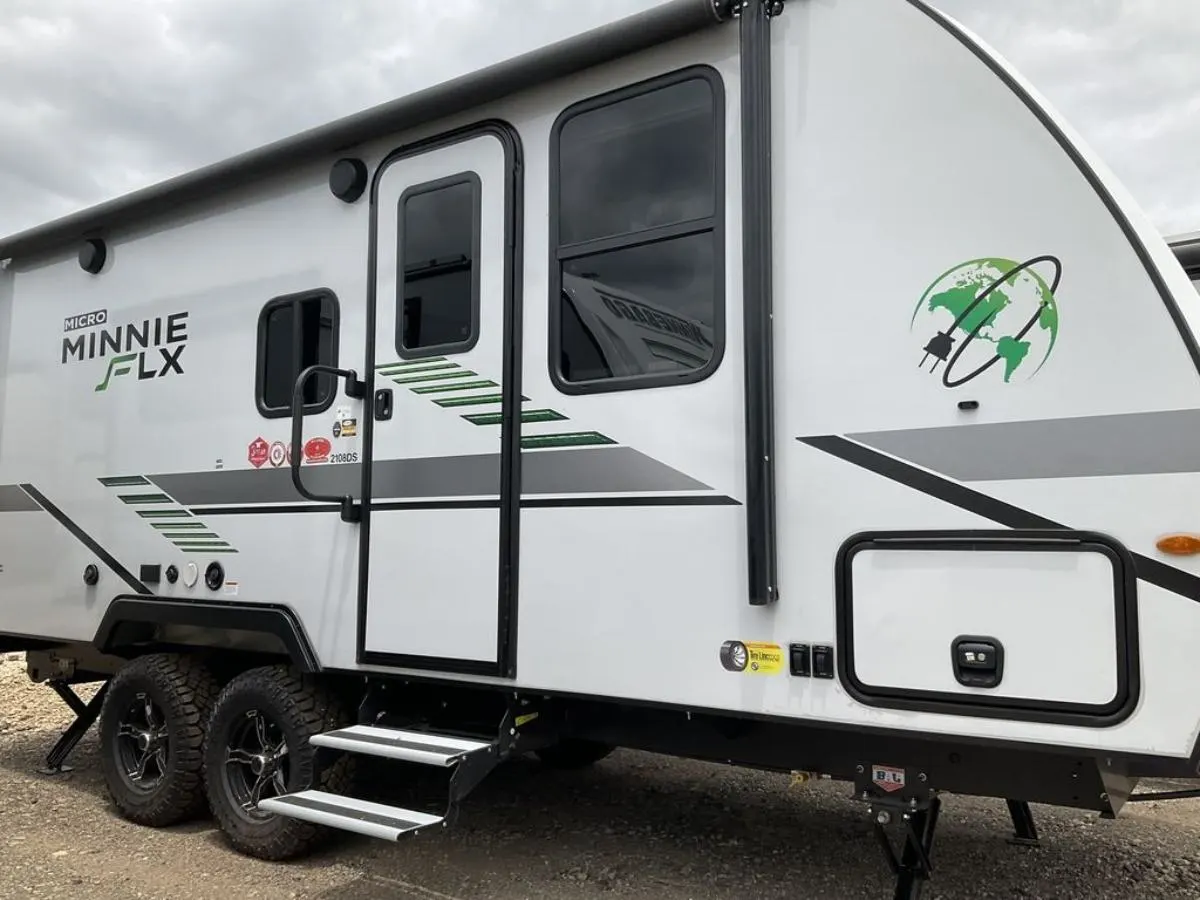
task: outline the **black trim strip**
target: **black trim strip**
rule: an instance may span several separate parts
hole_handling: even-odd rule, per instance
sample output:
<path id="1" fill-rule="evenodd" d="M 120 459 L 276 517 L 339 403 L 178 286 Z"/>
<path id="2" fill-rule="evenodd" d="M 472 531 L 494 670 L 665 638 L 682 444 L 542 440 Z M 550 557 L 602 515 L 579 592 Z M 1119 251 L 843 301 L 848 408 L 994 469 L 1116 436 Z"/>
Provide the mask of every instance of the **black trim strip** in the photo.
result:
<path id="1" fill-rule="evenodd" d="M 837 436 L 828 435 L 796 438 L 802 443 L 962 509 L 1014 529 L 1068 531 L 1067 526 L 989 496 Z M 1151 558 L 1130 552 L 1138 579 L 1200 603 L 1200 578 Z"/>
<path id="2" fill-rule="evenodd" d="M 497 671 L 496 663 L 485 660 L 455 659 L 422 655 L 398 654 L 385 651 L 375 651 L 363 650 L 359 664 L 415 670 L 427 670 L 434 673 L 443 673 L 497 677 L 505 677 Z"/>
<path id="3" fill-rule="evenodd" d="M 811 735 L 852 733 L 870 740 L 891 739 L 908 741 L 931 748 L 944 760 L 949 748 L 987 748 L 1034 753 L 1048 757 L 1100 757 L 1141 777 L 1195 777 L 1200 770 L 1200 738 L 1189 755 L 1133 753 L 1092 746 L 1033 742 L 1010 738 L 966 734 L 956 731 L 915 730 L 876 725 L 862 721 L 813 719 L 777 713 L 755 712 L 692 704 L 579 692 L 526 685 L 516 692 L 517 698 L 530 697 L 541 703 L 553 700 L 597 704 L 618 709 L 643 710 L 658 714 L 679 713 L 695 718 L 701 716 L 710 718 L 716 723 L 737 723 L 742 729 L 748 724 L 787 726 Z M 500 692 L 510 696 L 514 688 L 505 684 L 451 680 L 436 673 L 415 671 L 398 674 L 379 672 L 364 672 L 360 669 L 331 669 L 327 672 L 361 678 L 365 675 L 372 681 L 420 684 L 474 692 Z M 812 740 L 797 739 L 796 747 L 811 746 Z"/>
<path id="4" fill-rule="evenodd" d="M 127 569 L 85 532 L 61 510 L 30 484 L 23 483 L 19 486 L 40 506 L 85 546 L 106 566 L 138 594 L 148 595 L 152 592 Z"/>
<path id="5" fill-rule="evenodd" d="M 717 506 L 740 506 L 740 502 L 726 495 L 696 495 L 670 496 L 656 495 L 652 496 L 618 497 L 606 496 L 549 498 L 522 498 L 520 504 L 521 509 L 567 508 L 615 508 Z M 273 515 L 308 513 L 337 513 L 338 507 L 323 504 L 270 505 L 269 504 L 212 507 L 192 507 L 189 511 L 197 517 L 228 515 Z M 372 509 L 376 511 L 465 509 L 501 508 L 499 498 L 481 498 L 483 499 L 385 502 L 373 504 Z"/>
<path id="6" fill-rule="evenodd" d="M 779 600 L 776 531 L 775 453 L 773 347 L 773 268 L 771 72 L 771 3 L 751 3 L 743 7 L 740 16 L 742 174 L 742 236 L 746 500 L 748 583 L 748 602 L 754 606 L 767 605 Z"/>
<path id="7" fill-rule="evenodd" d="M 1102 200 L 1109 213 L 1118 224 L 1159 294 L 1198 372 L 1200 372 L 1200 346 L 1189 328 L 1175 299 L 1137 232 L 1104 183 L 1060 127 L 1015 78 L 951 22 L 922 0 L 907 0 L 913 7 L 923 13 L 949 33 L 990 69 L 1024 104 L 1052 136 L 1075 165 L 1093 190 Z"/>
<path id="8" fill-rule="evenodd" d="M 505 211 L 503 309 L 503 362 L 500 470 L 500 498 L 497 649 L 496 661 L 480 674 L 516 677 L 516 655 L 520 493 L 521 334 L 523 321 L 521 305 L 520 251 L 523 228 L 523 147 L 518 132 L 508 123 L 498 119 L 488 119 L 397 148 L 383 158 L 372 177 L 369 213 L 366 330 L 367 394 L 373 396 L 375 380 L 378 292 L 378 244 L 379 188 L 383 176 L 394 163 L 480 137 L 495 137 L 503 150 L 507 179 L 503 186 Z M 374 417 L 366 413 L 363 428 L 361 483 L 363 514 L 360 530 L 359 592 L 356 649 L 359 662 L 370 661 L 365 648 L 369 590 L 369 564 L 371 537 Z M 421 664 L 442 671 L 457 671 L 455 666 L 474 662 L 432 659 Z"/>
<path id="9" fill-rule="evenodd" d="M 219 631 L 246 631 L 273 635 L 281 641 L 295 665 L 305 672 L 321 672 L 319 660 L 304 631 L 302 623 L 289 607 L 271 604 L 252 604 L 186 600 L 157 596 L 146 598 L 120 595 L 111 602 L 93 638 L 93 643 L 101 652 L 110 653 L 119 646 L 115 641 L 119 626 L 126 624 L 142 624 L 187 626 Z"/>
<path id="10" fill-rule="evenodd" d="M 1137 582 L 1132 558 L 1127 549 L 1112 538 L 1095 533 L 1064 530 L 1010 531 L 957 530 L 953 531 L 872 532 L 856 534 L 844 542 L 837 555 L 835 578 L 835 605 L 839 653 L 836 663 L 841 684 L 856 701 L 871 707 L 1091 727 L 1111 727 L 1127 719 L 1135 710 L 1140 694 Z M 970 551 L 1050 552 L 1101 553 L 1113 566 L 1114 639 L 1116 683 L 1113 697 L 1105 703 L 1095 704 L 990 695 L 977 692 L 950 692 L 909 689 L 890 685 L 871 685 L 862 681 L 855 670 L 852 562 L 855 555 L 864 550 L 916 551 L 925 549 Z"/>

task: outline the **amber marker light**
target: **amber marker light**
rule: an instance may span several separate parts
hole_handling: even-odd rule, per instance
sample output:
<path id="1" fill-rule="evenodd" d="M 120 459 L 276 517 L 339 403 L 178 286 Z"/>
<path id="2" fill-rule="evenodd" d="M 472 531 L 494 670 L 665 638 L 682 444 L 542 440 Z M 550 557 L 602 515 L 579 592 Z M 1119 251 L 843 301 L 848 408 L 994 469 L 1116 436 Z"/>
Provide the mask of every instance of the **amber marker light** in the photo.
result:
<path id="1" fill-rule="evenodd" d="M 1194 555 L 1200 552 L 1200 537 L 1187 534 L 1174 534 L 1162 537 L 1156 543 L 1157 550 L 1172 555 Z"/>

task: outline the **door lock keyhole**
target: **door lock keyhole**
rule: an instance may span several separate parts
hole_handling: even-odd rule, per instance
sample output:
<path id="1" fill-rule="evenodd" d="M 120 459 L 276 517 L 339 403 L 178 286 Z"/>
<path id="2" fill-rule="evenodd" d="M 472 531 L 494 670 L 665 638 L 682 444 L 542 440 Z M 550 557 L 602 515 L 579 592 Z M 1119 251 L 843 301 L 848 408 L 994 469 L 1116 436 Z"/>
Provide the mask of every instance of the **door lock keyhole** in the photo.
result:
<path id="1" fill-rule="evenodd" d="M 393 390 L 388 388 L 376 390 L 374 397 L 374 419 L 380 421 L 388 420 L 392 417 L 393 409 Z"/>

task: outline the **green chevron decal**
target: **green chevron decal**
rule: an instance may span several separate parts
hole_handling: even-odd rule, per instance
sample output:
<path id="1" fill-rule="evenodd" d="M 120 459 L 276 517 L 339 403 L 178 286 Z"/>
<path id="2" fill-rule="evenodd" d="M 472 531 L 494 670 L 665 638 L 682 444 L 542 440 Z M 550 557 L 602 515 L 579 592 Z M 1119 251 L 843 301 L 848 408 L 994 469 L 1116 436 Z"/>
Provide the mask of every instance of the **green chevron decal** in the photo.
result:
<path id="1" fill-rule="evenodd" d="M 117 496 L 124 503 L 131 506 L 155 508 L 137 508 L 137 515 L 149 524 L 165 539 L 183 551 L 208 554 L 220 554 L 237 553 L 237 549 L 165 493 L 153 491 L 155 486 L 144 476 L 112 476 L 98 479 L 106 487 L 120 491 Z"/>
<path id="2" fill-rule="evenodd" d="M 377 374 L 390 379 L 397 385 L 406 386 L 415 394 L 426 396 L 439 406 L 447 409 L 501 406 L 503 398 L 500 384 L 441 356 L 426 359 L 377 365 Z M 529 450 L 590 446 L 616 446 L 618 442 L 592 429 L 549 433 L 522 434 L 520 447 Z M 554 409 L 540 408 L 536 409 L 521 409 L 520 418 L 522 424 L 568 422 L 570 418 Z M 463 420 L 482 427 L 499 427 L 502 423 L 502 412 L 473 409 L 460 415 Z M 523 404 L 529 402 L 529 398 L 521 397 Z"/>

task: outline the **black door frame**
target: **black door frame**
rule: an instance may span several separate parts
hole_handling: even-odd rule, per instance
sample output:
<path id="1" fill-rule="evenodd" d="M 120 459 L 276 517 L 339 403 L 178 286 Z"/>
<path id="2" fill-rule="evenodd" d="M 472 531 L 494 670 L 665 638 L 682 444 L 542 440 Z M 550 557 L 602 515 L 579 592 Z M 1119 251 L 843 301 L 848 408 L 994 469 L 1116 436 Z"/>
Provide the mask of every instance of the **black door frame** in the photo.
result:
<path id="1" fill-rule="evenodd" d="M 512 125 L 499 119 L 488 119 L 397 148 L 384 157 L 373 176 L 369 196 L 369 215 L 366 314 L 365 377 L 367 388 L 362 419 L 363 451 L 361 466 L 362 517 L 360 531 L 356 656 L 358 663 L 453 673 L 516 677 L 519 539 L 521 481 L 520 434 L 522 336 L 523 202 L 523 149 L 519 135 Z M 503 341 L 499 507 L 499 549 L 497 643 L 496 663 L 366 651 L 365 647 L 368 600 L 373 457 L 378 248 L 378 195 L 381 178 L 392 164 L 482 136 L 492 136 L 500 142 L 505 157 L 505 232 L 503 302 Z M 419 508 L 430 509 L 430 503 L 422 502 Z M 461 505 L 446 503 L 447 508 Z"/>

